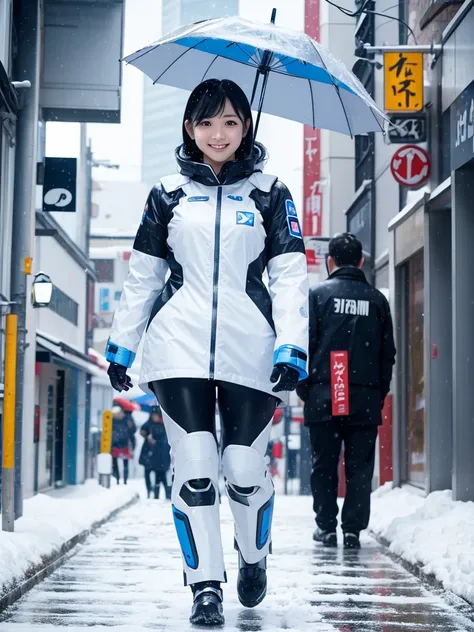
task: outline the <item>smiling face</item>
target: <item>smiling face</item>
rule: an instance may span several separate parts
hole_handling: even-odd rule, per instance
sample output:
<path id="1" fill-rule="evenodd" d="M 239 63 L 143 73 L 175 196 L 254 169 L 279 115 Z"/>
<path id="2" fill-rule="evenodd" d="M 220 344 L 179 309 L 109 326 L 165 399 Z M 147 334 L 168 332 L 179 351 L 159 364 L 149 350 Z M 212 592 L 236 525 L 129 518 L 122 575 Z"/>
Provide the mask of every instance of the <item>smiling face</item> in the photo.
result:
<path id="1" fill-rule="evenodd" d="M 247 133 L 250 125 L 250 120 L 243 123 L 232 106 L 231 102 L 227 99 L 223 111 L 212 117 L 205 118 L 198 123 L 192 124 L 189 120 L 185 120 L 186 131 L 195 142 L 198 148 L 203 153 L 203 161 L 213 167 L 217 175 L 225 163 L 235 159 L 235 154 Z"/>

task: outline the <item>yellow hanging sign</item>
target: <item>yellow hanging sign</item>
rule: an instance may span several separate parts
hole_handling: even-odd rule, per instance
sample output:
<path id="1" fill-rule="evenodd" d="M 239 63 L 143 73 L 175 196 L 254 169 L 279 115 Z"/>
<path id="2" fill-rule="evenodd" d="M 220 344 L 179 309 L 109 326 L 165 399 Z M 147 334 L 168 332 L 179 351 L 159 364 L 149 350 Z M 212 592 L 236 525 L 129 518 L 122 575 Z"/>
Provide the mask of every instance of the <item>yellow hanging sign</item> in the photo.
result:
<path id="1" fill-rule="evenodd" d="M 421 111 L 424 106 L 423 56 L 422 53 L 392 53 L 384 53 L 384 93 L 385 101 L 384 106 L 386 111 L 391 112 L 414 112 Z"/>

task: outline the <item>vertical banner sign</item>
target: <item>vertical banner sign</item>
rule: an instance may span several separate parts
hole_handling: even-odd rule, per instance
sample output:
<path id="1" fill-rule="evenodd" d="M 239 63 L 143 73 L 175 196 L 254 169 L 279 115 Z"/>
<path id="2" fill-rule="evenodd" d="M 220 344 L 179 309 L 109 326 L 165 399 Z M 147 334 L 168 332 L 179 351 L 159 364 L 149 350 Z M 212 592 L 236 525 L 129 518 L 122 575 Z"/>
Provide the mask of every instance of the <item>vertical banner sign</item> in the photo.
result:
<path id="1" fill-rule="evenodd" d="M 60 158 L 46 157 L 45 162 L 43 190 L 43 211 L 48 212 L 76 212 L 76 206 L 77 158 Z"/>
<path id="2" fill-rule="evenodd" d="M 345 416 L 349 415 L 349 395 L 348 372 L 348 351 L 331 351 L 330 356 L 331 386 L 332 416 Z"/>
<path id="3" fill-rule="evenodd" d="M 316 236 L 322 236 L 322 194 L 320 186 L 321 174 L 321 157 L 320 153 L 321 143 L 320 130 L 304 125 L 304 152 L 303 163 L 304 167 L 303 186 L 303 234 L 305 239 Z M 318 42 L 320 37 L 320 0 L 305 0 L 305 33 Z M 308 271 L 317 271 L 318 261 L 315 250 L 308 247 L 307 254 Z"/>
<path id="4" fill-rule="evenodd" d="M 424 104 L 423 53 L 384 53 L 384 82 L 385 110 L 392 112 L 417 112 L 423 110 Z"/>

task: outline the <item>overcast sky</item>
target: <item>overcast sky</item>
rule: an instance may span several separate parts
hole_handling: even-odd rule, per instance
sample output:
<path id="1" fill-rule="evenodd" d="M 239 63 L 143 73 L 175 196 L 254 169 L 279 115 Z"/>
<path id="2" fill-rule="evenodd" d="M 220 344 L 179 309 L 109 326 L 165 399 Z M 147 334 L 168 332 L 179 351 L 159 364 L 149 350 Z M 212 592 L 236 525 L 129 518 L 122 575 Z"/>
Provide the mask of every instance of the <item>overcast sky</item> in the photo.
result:
<path id="1" fill-rule="evenodd" d="M 118 124 L 89 124 L 87 128 L 95 158 L 109 160 L 120 165 L 119 171 L 100 169 L 94 170 L 94 178 L 132 180 L 140 179 L 141 157 L 143 74 L 135 68 L 124 64 L 123 71 L 122 106 L 122 122 Z M 260 123 L 259 138 L 269 149 L 270 159 L 266 171 L 277 175 L 292 189 L 297 205 L 301 204 L 302 152 L 302 128 L 300 124 L 270 116 L 264 115 Z M 128 54 L 161 37 L 161 0 L 126 0 L 124 55 Z M 273 7 L 277 7 L 277 24 L 303 31 L 304 17 L 304 0 L 240 0 L 240 15 L 245 18 L 268 22 Z M 79 151 L 79 124 L 47 123 L 46 154 L 50 156 L 77 156 Z"/>

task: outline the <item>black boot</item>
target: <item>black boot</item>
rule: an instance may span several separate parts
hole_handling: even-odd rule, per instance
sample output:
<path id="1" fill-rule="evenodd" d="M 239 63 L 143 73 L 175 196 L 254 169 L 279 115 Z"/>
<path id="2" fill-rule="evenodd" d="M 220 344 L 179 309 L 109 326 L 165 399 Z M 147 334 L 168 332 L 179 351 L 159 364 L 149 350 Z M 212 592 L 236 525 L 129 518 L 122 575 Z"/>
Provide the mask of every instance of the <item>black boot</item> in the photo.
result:
<path id="1" fill-rule="evenodd" d="M 204 626 L 219 626 L 223 625 L 225 621 L 223 613 L 223 594 L 220 586 L 220 582 L 213 581 L 195 583 L 191 586 L 193 593 L 193 600 L 192 612 L 189 620 L 192 624 Z"/>
<path id="2" fill-rule="evenodd" d="M 237 584 L 238 597 L 241 604 L 246 607 L 252 608 L 261 603 L 266 595 L 267 586 L 266 557 L 254 564 L 248 564 L 244 559 L 239 550 L 239 570 Z"/>
<path id="3" fill-rule="evenodd" d="M 344 532 L 344 548 L 349 549 L 360 549 L 361 547 L 360 543 L 359 534 L 351 532 Z"/>
<path id="4" fill-rule="evenodd" d="M 337 547 L 337 535 L 335 531 L 325 531 L 317 527 L 313 535 L 313 539 L 318 542 L 321 542 L 324 546 L 329 547 Z"/>

